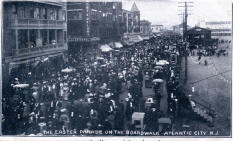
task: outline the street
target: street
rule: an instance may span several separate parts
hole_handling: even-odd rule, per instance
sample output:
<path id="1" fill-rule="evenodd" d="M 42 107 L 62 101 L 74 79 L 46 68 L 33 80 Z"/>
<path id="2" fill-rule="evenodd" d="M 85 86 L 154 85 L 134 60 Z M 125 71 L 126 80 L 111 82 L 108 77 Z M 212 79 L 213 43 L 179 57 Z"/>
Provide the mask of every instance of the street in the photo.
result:
<path id="1" fill-rule="evenodd" d="M 228 48 L 229 56 L 219 56 L 221 57 L 213 56 L 209 56 L 201 58 L 200 65 L 197 56 L 188 56 L 188 80 L 187 84 L 190 91 L 194 86 L 195 91 L 192 97 L 198 97 L 198 100 L 202 100 L 211 105 L 211 106 L 216 112 L 216 116 L 215 123 L 214 127 L 210 127 L 206 124 L 201 124 L 201 122 L 196 121 L 194 122 L 190 121 L 190 127 L 193 130 L 202 130 L 200 129 L 219 131 L 219 134 L 228 135 L 230 130 L 231 116 L 231 89 L 232 84 L 231 77 L 231 64 L 232 58 L 231 54 L 232 48 Z M 204 80 L 196 83 L 192 85 L 191 83 L 203 79 Z M 207 60 L 208 64 L 206 67 L 204 64 L 204 60 Z M 217 75 L 208 79 L 205 80 L 208 76 Z M 218 74 L 226 71 L 230 71 L 220 75 Z"/>

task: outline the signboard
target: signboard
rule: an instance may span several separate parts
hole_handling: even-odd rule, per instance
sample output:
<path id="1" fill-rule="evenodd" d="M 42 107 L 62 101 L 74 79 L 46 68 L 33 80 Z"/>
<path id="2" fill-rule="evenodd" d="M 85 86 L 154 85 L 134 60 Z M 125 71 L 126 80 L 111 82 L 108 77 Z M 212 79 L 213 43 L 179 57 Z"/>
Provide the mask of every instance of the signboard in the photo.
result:
<path id="1" fill-rule="evenodd" d="M 75 37 L 67 39 L 70 41 L 68 42 L 93 42 L 98 41 L 101 39 L 98 37 L 86 38 L 78 37 Z"/>

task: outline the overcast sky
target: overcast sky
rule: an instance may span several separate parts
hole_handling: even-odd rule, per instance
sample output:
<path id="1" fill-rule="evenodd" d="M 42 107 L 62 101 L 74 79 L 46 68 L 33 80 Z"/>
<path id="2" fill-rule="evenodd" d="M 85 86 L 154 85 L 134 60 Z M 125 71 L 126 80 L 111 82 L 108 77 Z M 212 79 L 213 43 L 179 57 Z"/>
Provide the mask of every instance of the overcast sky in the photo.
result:
<path id="1" fill-rule="evenodd" d="M 184 0 L 122 0 L 123 4 L 123 9 L 130 10 L 133 3 L 134 2 L 136 2 L 136 4 L 140 11 L 141 15 L 141 20 L 148 20 L 154 24 L 162 24 L 168 27 L 173 25 L 180 24 L 182 19 L 178 14 L 181 13 L 183 8 L 178 8 L 179 4 L 181 6 L 182 4 L 177 2 L 184 2 Z M 232 12 L 231 10 L 232 6 L 232 2 L 233 0 L 187 0 L 188 2 L 192 1 L 194 3 L 192 4 L 188 4 L 194 6 L 189 8 L 191 14 L 193 14 L 188 17 L 188 24 L 192 26 L 196 25 L 199 21 L 203 20 L 208 21 L 231 21 L 232 15 L 231 17 Z"/>

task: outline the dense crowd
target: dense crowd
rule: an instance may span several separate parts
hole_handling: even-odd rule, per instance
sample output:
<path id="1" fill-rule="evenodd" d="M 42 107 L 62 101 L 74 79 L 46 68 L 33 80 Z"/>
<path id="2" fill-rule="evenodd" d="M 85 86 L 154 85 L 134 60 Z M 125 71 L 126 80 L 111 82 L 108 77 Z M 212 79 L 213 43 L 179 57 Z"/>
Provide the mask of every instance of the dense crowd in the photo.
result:
<path id="1" fill-rule="evenodd" d="M 179 68 L 181 51 L 178 47 L 183 46 L 179 36 L 165 36 L 153 38 L 149 40 L 138 43 L 130 47 L 125 47 L 106 52 L 96 53 L 90 54 L 90 51 L 80 56 L 76 54 L 69 55 L 68 62 L 65 63 L 53 62 L 47 57 L 37 65 L 36 69 L 20 69 L 15 73 L 11 73 L 10 83 L 3 97 L 3 134 L 23 134 L 27 135 L 34 134 L 43 133 L 43 130 L 66 130 L 70 129 L 83 130 L 123 130 L 126 128 L 135 130 L 135 125 L 131 125 L 132 113 L 141 111 L 145 112 L 145 130 L 152 131 L 159 131 L 158 118 L 166 116 L 175 117 L 178 97 L 177 87 L 179 87 Z M 155 93 L 153 97 L 157 102 L 148 108 L 140 108 L 141 103 L 145 104 L 145 99 L 143 103 L 143 95 L 142 88 L 144 84 L 147 87 L 152 87 Z M 161 112 L 159 101 L 162 96 L 161 88 L 164 81 L 167 81 L 168 95 L 168 112 Z M 120 97 L 126 90 L 129 96 L 124 100 L 120 100 Z M 170 48 L 173 44 L 177 48 Z"/>

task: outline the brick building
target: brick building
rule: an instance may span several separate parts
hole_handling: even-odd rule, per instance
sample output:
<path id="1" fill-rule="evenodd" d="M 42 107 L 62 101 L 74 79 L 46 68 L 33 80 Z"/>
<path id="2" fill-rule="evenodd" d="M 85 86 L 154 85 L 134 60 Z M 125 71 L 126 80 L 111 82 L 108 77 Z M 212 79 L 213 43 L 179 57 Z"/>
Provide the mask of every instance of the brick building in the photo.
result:
<path id="1" fill-rule="evenodd" d="M 152 30 L 151 27 L 151 23 L 149 21 L 145 20 L 141 20 L 140 23 L 140 30 L 141 34 L 146 34 L 147 35 L 151 34 Z"/>
<path id="2" fill-rule="evenodd" d="M 61 1 L 56 1 L 45 2 L 35 1 L 3 1 L 3 33 L 2 52 L 2 56 L 3 74 L 10 74 L 13 69 L 17 70 L 19 67 L 24 68 L 28 68 L 24 66 L 31 66 L 32 64 L 36 64 L 45 58 L 49 58 L 49 60 L 55 60 L 55 62 L 61 62 L 55 59 L 65 59 L 67 50 L 67 36 L 66 5 Z"/>
<path id="3" fill-rule="evenodd" d="M 124 29 L 124 33 L 139 33 L 140 31 L 140 11 L 136 5 L 136 3 L 133 3 L 132 7 L 130 11 L 124 9 L 122 10 L 122 14 L 123 22 L 125 27 L 122 29 Z"/>
<path id="4" fill-rule="evenodd" d="M 85 1 L 83 2 L 67 2 L 68 32 L 69 48 L 71 52 L 75 50 L 79 52 L 85 51 L 89 46 L 96 46 L 98 43 L 103 42 L 107 42 L 111 40 L 119 40 L 123 33 L 122 26 L 122 3 L 121 1 L 117 2 L 89 2 Z"/>

